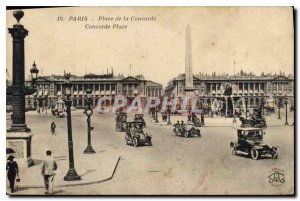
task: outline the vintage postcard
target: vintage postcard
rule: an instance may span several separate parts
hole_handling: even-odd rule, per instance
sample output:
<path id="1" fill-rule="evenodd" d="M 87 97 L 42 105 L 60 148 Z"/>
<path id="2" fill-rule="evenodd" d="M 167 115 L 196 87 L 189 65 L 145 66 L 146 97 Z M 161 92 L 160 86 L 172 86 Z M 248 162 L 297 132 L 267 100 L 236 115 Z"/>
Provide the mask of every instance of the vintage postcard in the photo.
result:
<path id="1" fill-rule="evenodd" d="M 9 195 L 201 195 L 295 195 L 295 129 L 294 125 L 295 91 L 294 56 L 294 7 L 83 7 L 19 8 L 7 7 L 6 44 L 7 59 L 6 74 L 6 174 L 7 178 L 6 191 Z"/>

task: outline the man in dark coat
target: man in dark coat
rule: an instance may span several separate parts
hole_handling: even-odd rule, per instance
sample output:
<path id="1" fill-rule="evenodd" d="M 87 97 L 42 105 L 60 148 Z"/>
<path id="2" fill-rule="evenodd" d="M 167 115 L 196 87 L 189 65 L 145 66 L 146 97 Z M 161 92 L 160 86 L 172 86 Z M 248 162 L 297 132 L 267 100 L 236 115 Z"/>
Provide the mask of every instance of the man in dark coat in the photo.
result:
<path id="1" fill-rule="evenodd" d="M 204 125 L 205 125 L 204 118 L 204 114 L 205 113 L 201 112 L 201 124 Z"/>
<path id="2" fill-rule="evenodd" d="M 7 175 L 9 181 L 11 192 L 12 194 L 14 191 L 14 187 L 16 176 L 20 175 L 19 174 L 18 164 L 13 160 L 14 158 L 14 156 L 10 155 L 8 158 L 9 161 L 8 161 L 6 165 Z"/>
<path id="3" fill-rule="evenodd" d="M 52 122 L 51 125 L 51 130 L 52 134 L 55 134 L 56 125 L 55 122 Z"/>

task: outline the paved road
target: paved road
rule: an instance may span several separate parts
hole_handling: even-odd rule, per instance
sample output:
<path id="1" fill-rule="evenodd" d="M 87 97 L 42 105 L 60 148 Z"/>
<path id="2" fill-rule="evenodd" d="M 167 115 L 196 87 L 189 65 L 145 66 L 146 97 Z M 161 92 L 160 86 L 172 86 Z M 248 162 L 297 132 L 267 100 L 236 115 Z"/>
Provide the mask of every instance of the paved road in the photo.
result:
<path id="1" fill-rule="evenodd" d="M 153 136 L 153 146 L 135 147 L 126 145 L 124 139 L 124 133 L 117 133 L 114 129 L 114 114 L 109 114 L 95 114 L 91 122 L 95 128 L 92 135 L 94 149 L 98 152 L 107 152 L 120 153 L 122 158 L 113 179 L 104 183 L 87 186 L 60 188 L 56 189 L 57 194 L 70 194 L 74 195 L 81 194 L 284 194 L 293 192 L 294 172 L 294 154 L 293 127 L 280 127 L 268 128 L 264 139 L 265 143 L 279 146 L 279 156 L 278 160 L 268 159 L 255 161 L 248 158 L 237 156 L 232 156 L 229 147 L 229 142 L 236 139 L 236 130 L 229 127 L 222 128 L 206 127 L 201 128 L 202 137 L 186 138 L 176 137 L 172 132 L 172 127 L 153 125 L 146 116 L 147 126 L 146 131 Z M 56 119 L 48 115 L 38 115 L 34 113 L 28 113 L 27 122 L 35 134 L 33 142 L 33 157 L 39 158 L 47 148 L 51 148 L 56 156 L 67 156 L 66 119 Z M 73 115 L 74 153 L 83 151 L 86 145 L 86 118 L 81 111 L 75 111 Z M 272 168 L 279 168 L 284 170 L 286 182 L 280 186 L 273 186 L 268 183 L 268 176 L 272 173 Z M 43 189 L 23 189 L 17 194 L 43 194 Z M 49 126 L 54 119 L 57 124 L 57 136 L 51 136 Z M 80 158 L 75 158 L 76 166 L 85 165 L 80 163 Z M 129 119 L 133 118 L 132 114 Z"/>

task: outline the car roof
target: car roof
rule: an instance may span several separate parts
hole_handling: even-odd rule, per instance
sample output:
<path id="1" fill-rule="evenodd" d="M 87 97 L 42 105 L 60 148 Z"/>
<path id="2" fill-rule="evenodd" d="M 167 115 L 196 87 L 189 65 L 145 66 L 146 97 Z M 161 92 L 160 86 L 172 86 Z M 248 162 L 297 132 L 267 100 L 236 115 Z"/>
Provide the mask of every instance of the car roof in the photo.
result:
<path id="1" fill-rule="evenodd" d="M 258 128 L 248 127 L 244 128 L 240 127 L 236 129 L 239 130 L 248 131 L 252 131 L 255 130 L 253 131 L 263 130 L 263 128 Z"/>

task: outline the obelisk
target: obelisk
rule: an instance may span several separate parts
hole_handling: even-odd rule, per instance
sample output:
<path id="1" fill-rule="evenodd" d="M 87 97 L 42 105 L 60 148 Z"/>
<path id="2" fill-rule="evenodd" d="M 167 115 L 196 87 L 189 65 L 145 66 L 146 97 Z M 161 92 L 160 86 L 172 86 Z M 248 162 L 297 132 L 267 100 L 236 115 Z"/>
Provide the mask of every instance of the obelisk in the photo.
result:
<path id="1" fill-rule="evenodd" d="M 191 38 L 191 29 L 189 25 L 187 25 L 186 28 L 186 43 L 185 60 L 185 95 L 191 97 L 194 95 L 193 78 L 192 61 L 192 55 Z"/>

